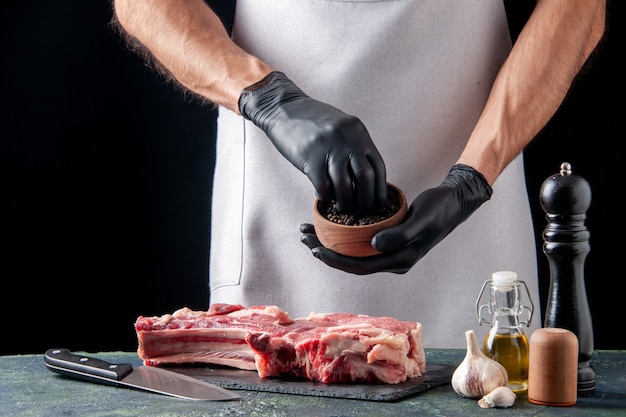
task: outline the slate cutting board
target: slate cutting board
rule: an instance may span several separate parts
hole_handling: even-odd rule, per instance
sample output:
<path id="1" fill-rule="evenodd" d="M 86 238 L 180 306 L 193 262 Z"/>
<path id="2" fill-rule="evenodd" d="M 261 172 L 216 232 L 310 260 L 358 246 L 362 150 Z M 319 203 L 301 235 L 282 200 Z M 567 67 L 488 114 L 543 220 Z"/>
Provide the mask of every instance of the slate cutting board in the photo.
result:
<path id="1" fill-rule="evenodd" d="M 420 377 L 411 379 L 400 384 L 326 384 L 307 380 L 291 378 L 260 378 L 256 371 L 250 371 L 214 366 L 172 366 L 168 369 L 209 382 L 227 389 L 233 389 L 302 395 L 386 402 L 396 401 L 450 382 L 451 376 L 456 366 L 447 364 L 429 364 L 425 373 Z"/>

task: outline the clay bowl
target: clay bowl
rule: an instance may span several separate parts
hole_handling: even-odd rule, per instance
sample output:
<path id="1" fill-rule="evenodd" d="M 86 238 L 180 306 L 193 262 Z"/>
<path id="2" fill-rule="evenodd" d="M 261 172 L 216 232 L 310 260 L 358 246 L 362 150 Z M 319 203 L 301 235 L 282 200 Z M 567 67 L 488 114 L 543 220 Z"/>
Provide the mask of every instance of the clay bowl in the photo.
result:
<path id="1" fill-rule="evenodd" d="M 384 229 L 397 225 L 403 221 L 408 211 L 406 197 L 403 191 L 394 185 L 388 183 L 388 192 L 393 193 L 399 198 L 399 209 L 392 216 L 375 223 L 363 225 L 352 225 L 340 224 L 326 218 L 322 213 L 324 209 L 321 201 L 315 198 L 313 210 L 313 221 L 317 237 L 324 246 L 336 252 L 347 256 L 356 257 L 362 257 L 375 255 L 379 253 L 371 245 L 371 240 L 375 234 Z"/>

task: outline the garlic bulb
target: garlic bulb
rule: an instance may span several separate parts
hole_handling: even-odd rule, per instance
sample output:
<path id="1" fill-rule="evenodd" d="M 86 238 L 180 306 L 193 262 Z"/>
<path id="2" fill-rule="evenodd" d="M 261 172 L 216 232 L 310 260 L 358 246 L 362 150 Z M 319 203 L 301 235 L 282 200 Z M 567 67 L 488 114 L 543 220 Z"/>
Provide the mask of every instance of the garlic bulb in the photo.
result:
<path id="1" fill-rule="evenodd" d="M 465 333 L 467 345 L 467 350 L 465 358 L 452 374 L 451 383 L 454 390 L 461 396 L 471 398 L 479 398 L 489 393 L 498 387 L 507 385 L 508 381 L 508 375 L 506 370 L 501 364 L 485 355 L 481 350 L 478 344 L 473 330 L 467 330 Z"/>
<path id="2" fill-rule="evenodd" d="M 511 407 L 515 402 L 516 398 L 516 394 L 509 388 L 505 386 L 502 386 L 495 389 L 488 394 L 481 398 L 478 403 L 481 408 L 504 408 Z"/>

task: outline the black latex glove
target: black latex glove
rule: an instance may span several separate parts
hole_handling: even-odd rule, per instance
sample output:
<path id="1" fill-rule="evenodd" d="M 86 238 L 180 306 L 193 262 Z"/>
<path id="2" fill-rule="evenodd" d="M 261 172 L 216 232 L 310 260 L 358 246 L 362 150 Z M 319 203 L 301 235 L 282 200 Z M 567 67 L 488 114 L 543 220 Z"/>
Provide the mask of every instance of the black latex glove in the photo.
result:
<path id="1" fill-rule="evenodd" d="M 281 72 L 272 72 L 260 82 L 243 90 L 239 100 L 239 107 L 241 114 L 263 130 L 280 153 L 311 180 L 320 201 L 337 200 L 338 208 L 341 212 L 351 212 L 355 210 L 360 213 L 378 212 L 385 208 L 387 198 L 385 165 L 365 126 L 357 117 L 347 114 L 331 105 L 314 100 L 305 94 Z"/>
<path id="2" fill-rule="evenodd" d="M 347 257 L 323 247 L 319 241 L 311 224 L 303 224 L 299 228 L 303 234 L 301 240 L 312 250 L 312 254 L 330 266 L 348 272 L 360 275 L 381 272 L 406 273 L 431 249 L 467 218 L 484 202 L 490 199 L 492 190 L 484 176 L 471 167 L 458 164 L 451 168 L 441 185 L 424 191 L 412 202 L 406 219 L 401 224 L 381 231 L 372 238 L 373 247 L 383 253 L 368 257 Z"/>

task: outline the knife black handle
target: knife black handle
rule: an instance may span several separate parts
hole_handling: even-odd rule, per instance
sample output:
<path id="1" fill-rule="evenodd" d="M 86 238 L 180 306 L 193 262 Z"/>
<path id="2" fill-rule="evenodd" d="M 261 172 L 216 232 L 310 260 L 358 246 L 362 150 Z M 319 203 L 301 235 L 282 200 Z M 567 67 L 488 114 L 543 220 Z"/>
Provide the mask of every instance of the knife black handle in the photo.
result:
<path id="1" fill-rule="evenodd" d="M 130 363 L 118 364 L 112 363 L 91 357 L 72 353 L 67 349 L 61 348 L 55 348 L 46 350 L 44 357 L 44 362 L 48 369 L 54 372 L 78 378 L 91 379 L 95 379 L 104 382 L 106 382 L 102 380 L 119 381 L 134 370 Z"/>

